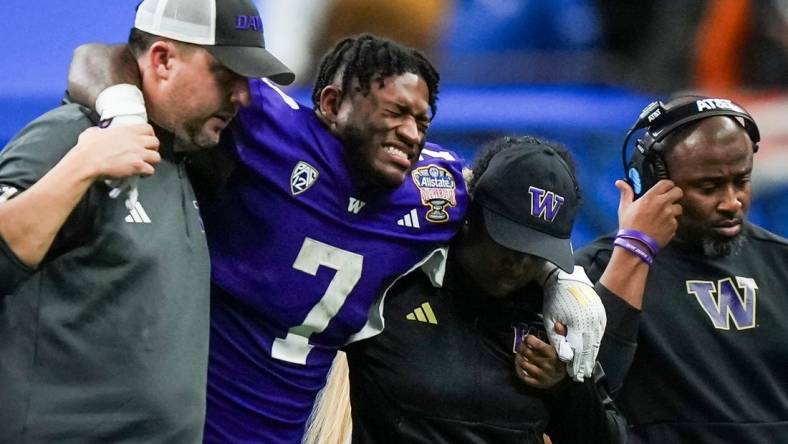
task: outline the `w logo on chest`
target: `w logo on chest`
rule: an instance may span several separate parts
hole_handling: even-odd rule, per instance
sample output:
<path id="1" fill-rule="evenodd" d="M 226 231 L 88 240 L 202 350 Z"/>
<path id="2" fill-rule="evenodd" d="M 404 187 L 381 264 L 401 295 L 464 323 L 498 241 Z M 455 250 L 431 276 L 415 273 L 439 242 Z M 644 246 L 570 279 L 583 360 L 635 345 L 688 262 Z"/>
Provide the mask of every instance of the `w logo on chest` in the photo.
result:
<path id="1" fill-rule="evenodd" d="M 529 192 L 531 199 L 531 215 L 545 220 L 552 223 L 558 213 L 559 210 L 564 201 L 563 197 L 551 191 L 547 191 L 530 185 Z"/>
<path id="2" fill-rule="evenodd" d="M 747 329 L 755 327 L 756 323 L 757 293 L 758 287 L 753 278 L 746 278 L 736 276 L 736 286 L 730 277 L 717 281 L 716 286 L 713 281 L 686 281 L 688 293 L 694 295 L 717 329 L 730 330 L 730 321 L 733 320 L 737 330 Z"/>

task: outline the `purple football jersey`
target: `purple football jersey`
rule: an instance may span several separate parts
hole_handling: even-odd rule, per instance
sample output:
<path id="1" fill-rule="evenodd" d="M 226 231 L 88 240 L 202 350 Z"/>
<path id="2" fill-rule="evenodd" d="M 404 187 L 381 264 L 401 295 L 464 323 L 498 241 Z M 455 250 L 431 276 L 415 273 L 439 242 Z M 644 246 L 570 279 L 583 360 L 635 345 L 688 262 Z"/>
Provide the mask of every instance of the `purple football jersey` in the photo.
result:
<path id="1" fill-rule="evenodd" d="M 212 300 L 208 400 L 205 440 L 211 442 L 299 443 L 316 396 L 325 383 L 328 370 L 339 346 L 379 332 L 380 324 L 375 317 L 377 300 L 395 279 L 416 266 L 436 246 L 447 243 L 461 225 L 467 204 L 460 162 L 452 152 L 428 143 L 405 183 L 397 189 L 361 187 L 346 165 L 342 144 L 320 122 L 312 109 L 298 104 L 266 80 L 250 82 L 252 105 L 241 112 L 230 129 L 239 163 L 219 201 L 204 210 L 211 257 L 214 288 Z"/>

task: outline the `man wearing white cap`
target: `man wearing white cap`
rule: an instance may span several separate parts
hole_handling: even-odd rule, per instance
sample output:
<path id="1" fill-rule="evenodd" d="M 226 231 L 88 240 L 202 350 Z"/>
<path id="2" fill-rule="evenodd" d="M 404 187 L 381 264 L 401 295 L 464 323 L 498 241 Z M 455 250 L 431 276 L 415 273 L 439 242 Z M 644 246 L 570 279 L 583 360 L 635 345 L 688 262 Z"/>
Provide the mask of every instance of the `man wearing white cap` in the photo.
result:
<path id="1" fill-rule="evenodd" d="M 140 4 L 128 44 L 141 75 L 146 107 L 137 111 L 150 117 L 152 125 L 143 124 L 96 130 L 96 114 L 73 103 L 60 106 L 29 124 L 9 143 L 0 156 L 0 322 L 0 442 L 201 442 L 203 429 L 208 341 L 209 283 L 208 250 L 193 191 L 185 169 L 190 150 L 214 146 L 226 125 L 250 99 L 246 76 L 265 76 L 285 84 L 294 79 L 289 70 L 264 49 L 259 15 L 249 0 L 160 1 L 150 0 Z M 135 185 L 139 196 L 127 204 L 111 197 L 105 180 L 144 175 Z"/>

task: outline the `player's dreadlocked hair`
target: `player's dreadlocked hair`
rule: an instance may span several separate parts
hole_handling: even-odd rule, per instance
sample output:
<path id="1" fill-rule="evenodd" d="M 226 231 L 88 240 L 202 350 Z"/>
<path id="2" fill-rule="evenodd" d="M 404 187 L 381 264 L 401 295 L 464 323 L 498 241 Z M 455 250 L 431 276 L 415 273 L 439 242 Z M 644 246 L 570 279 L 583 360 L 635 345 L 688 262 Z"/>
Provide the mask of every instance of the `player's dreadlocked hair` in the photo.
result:
<path id="1" fill-rule="evenodd" d="M 400 75 L 408 72 L 416 74 L 426 82 L 429 90 L 429 103 L 433 117 L 437 109 L 436 105 L 439 83 L 439 73 L 420 51 L 403 46 L 396 42 L 369 34 L 363 34 L 341 40 L 322 59 L 312 94 L 313 105 L 318 109 L 321 91 L 333 82 L 338 72 L 342 71 L 341 85 L 342 91 L 340 102 L 346 97 L 354 79 L 358 80 L 361 94 L 367 95 L 370 90 L 370 82 L 377 79 L 382 87 L 384 78 L 394 75 Z"/>

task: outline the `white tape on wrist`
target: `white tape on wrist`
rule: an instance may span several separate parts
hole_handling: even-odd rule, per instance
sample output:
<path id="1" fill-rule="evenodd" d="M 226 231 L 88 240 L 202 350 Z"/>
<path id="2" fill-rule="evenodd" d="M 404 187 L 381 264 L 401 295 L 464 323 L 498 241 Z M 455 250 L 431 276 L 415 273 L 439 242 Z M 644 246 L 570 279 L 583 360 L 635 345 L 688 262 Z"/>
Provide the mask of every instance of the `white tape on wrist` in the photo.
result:
<path id="1" fill-rule="evenodd" d="M 107 88 L 100 93 L 96 101 L 96 110 L 99 114 L 102 122 L 111 119 L 109 127 L 113 127 L 137 124 L 147 123 L 147 116 L 144 99 L 141 91 L 135 85 L 127 84 L 118 84 Z M 138 197 L 138 191 L 137 187 L 139 176 L 133 176 L 120 179 L 105 179 L 105 184 L 111 188 L 109 195 L 112 200 L 124 195 L 125 206 L 130 210 L 135 207 Z"/>
<path id="2" fill-rule="evenodd" d="M 108 127 L 114 127 L 130 125 L 141 124 L 147 123 L 146 117 L 142 115 L 136 114 L 123 114 L 111 118 L 111 121 Z"/>
<path id="3" fill-rule="evenodd" d="M 113 119 L 119 116 L 133 116 L 141 118 L 141 122 L 132 122 L 135 123 L 143 123 L 147 122 L 147 116 L 143 94 L 137 86 L 129 84 L 117 84 L 109 87 L 102 91 L 98 96 L 95 104 L 96 110 L 102 120 Z"/>

